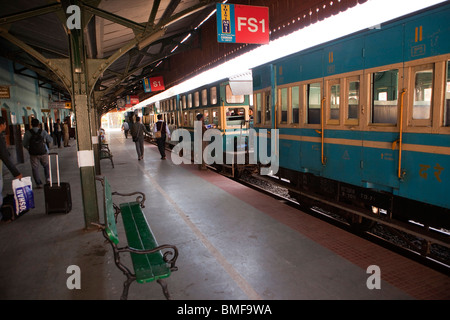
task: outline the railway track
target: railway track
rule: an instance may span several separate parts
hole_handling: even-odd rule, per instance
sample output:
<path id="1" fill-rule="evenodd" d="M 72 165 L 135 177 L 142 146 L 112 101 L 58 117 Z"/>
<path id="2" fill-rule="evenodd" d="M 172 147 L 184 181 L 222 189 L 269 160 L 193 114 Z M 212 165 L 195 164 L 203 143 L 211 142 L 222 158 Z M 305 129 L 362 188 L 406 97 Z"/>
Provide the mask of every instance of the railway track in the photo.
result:
<path id="1" fill-rule="evenodd" d="M 450 248 L 434 243 L 429 246 L 424 246 L 425 240 L 405 231 L 400 231 L 390 226 L 378 222 L 367 231 L 355 230 L 350 223 L 337 214 L 321 208 L 317 206 L 306 209 L 297 202 L 296 200 L 289 196 L 289 191 L 285 188 L 267 179 L 252 175 L 253 176 L 243 176 L 235 180 L 246 186 L 264 193 L 290 206 L 328 222 L 347 231 L 364 238 L 381 246 L 411 259 L 445 274 L 450 275 Z M 450 234 L 435 230 L 436 238 L 450 237 Z"/>

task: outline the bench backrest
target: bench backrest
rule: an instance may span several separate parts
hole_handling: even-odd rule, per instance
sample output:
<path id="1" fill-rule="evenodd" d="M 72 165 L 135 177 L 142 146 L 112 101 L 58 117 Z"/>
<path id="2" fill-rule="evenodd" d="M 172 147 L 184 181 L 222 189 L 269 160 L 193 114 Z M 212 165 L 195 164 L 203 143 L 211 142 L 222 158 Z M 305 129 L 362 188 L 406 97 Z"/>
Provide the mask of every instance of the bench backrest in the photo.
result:
<path id="1" fill-rule="evenodd" d="M 115 216 L 115 210 L 113 204 L 111 187 L 106 177 L 103 177 L 104 205 L 105 230 L 108 236 L 113 243 L 118 244 L 119 240 L 117 230 Z"/>

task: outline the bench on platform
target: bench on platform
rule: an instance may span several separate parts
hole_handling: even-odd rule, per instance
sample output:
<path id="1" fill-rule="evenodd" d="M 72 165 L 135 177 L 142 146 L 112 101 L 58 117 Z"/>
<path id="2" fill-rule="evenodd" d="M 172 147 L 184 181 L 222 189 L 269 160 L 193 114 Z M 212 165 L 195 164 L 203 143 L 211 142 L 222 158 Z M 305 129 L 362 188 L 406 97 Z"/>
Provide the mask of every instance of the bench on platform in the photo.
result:
<path id="1" fill-rule="evenodd" d="M 167 299 L 171 299 L 166 283 L 163 279 L 169 277 L 172 271 L 176 271 L 178 269 L 175 265 L 178 255 L 178 251 L 176 247 L 172 245 L 158 245 L 153 233 L 142 210 L 144 206 L 145 196 L 142 192 L 136 192 L 125 194 L 111 191 L 111 187 L 106 177 L 100 178 L 100 177 L 95 178 L 101 182 L 103 187 L 104 213 L 105 224 L 92 223 L 101 229 L 106 240 L 111 244 L 114 254 L 114 258 L 116 265 L 127 277 L 125 281 L 121 299 L 126 300 L 128 296 L 128 291 L 130 284 L 134 281 L 141 283 L 146 283 L 156 280 L 161 286 L 164 294 Z M 119 238 L 116 224 L 119 213 L 121 215 L 128 244 L 119 248 Z M 116 205 L 111 197 L 116 196 L 129 196 L 138 195 L 135 201 L 127 202 Z M 134 272 L 133 272 L 121 262 L 120 257 L 121 253 L 130 253 Z"/>
<path id="2" fill-rule="evenodd" d="M 107 144 L 100 142 L 99 145 L 99 150 L 100 160 L 105 159 L 110 159 L 112 166 L 114 169 L 113 156 L 109 148 L 108 144 Z"/>

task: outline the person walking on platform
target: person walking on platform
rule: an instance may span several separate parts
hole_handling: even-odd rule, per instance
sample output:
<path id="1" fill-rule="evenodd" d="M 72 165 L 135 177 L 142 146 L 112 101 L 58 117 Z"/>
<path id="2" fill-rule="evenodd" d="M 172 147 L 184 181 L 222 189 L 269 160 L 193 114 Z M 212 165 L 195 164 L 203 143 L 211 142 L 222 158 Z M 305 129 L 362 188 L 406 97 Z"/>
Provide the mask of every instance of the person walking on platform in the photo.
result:
<path id="1" fill-rule="evenodd" d="M 70 147 L 69 142 L 70 137 L 69 132 L 69 124 L 68 119 L 65 119 L 64 122 L 63 127 L 63 131 L 64 147 Z"/>
<path id="2" fill-rule="evenodd" d="M 39 171 L 39 163 L 43 167 L 45 178 L 48 183 L 50 179 L 49 172 L 49 162 L 48 149 L 47 144 L 51 144 L 53 140 L 51 136 L 44 130 L 39 127 L 39 120 L 33 118 L 31 122 L 32 128 L 26 131 L 24 135 L 23 142 L 23 147 L 27 149 L 30 155 L 30 162 L 31 164 L 33 177 L 38 188 L 42 188 L 43 184 L 40 178 Z"/>
<path id="3" fill-rule="evenodd" d="M 21 172 L 19 171 L 11 160 L 9 151 L 8 151 L 4 135 L 6 128 L 6 120 L 2 117 L 0 117 L 0 209 L 3 204 L 3 171 L 2 173 L 3 166 L 3 162 L 11 173 L 14 178 L 21 180 L 22 176 Z"/>
<path id="4" fill-rule="evenodd" d="M 135 142 L 137 154 L 138 156 L 138 160 L 142 160 L 144 155 L 144 133 L 150 136 L 150 132 L 146 129 L 145 125 L 140 122 L 140 117 L 136 117 L 136 121 L 133 125 L 131 132 L 132 137 L 134 142 Z"/>
<path id="5" fill-rule="evenodd" d="M 59 149 L 60 147 L 61 149 L 61 144 L 62 132 L 63 130 L 59 117 L 54 124 L 54 130 L 55 138 Z"/>
<path id="6" fill-rule="evenodd" d="M 161 156 L 161 159 L 164 160 L 166 159 L 165 148 L 165 144 L 166 138 L 167 136 L 170 140 L 170 132 L 166 122 L 162 120 L 162 115 L 158 113 L 157 117 L 158 121 L 154 124 L 153 130 L 154 134 L 155 134 L 160 131 L 161 132 L 160 137 L 156 137 L 157 146 Z"/>
<path id="7" fill-rule="evenodd" d="M 127 123 L 124 119 L 123 122 L 123 123 L 121 127 L 121 130 L 124 131 L 125 138 L 127 139 L 128 134 L 129 130 L 129 128 L 128 121 Z"/>

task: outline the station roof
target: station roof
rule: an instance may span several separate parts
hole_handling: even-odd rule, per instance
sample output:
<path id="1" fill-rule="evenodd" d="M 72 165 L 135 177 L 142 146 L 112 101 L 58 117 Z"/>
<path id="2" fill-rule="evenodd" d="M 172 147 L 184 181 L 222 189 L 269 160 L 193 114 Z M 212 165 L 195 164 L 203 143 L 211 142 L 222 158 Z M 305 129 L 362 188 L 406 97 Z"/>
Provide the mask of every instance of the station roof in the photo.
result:
<path id="1" fill-rule="evenodd" d="M 70 95 L 60 78 L 51 71 L 48 62 L 52 60 L 68 59 L 70 55 L 67 21 L 73 11 L 66 12 L 68 7 L 75 4 L 80 8 L 84 33 L 84 46 L 87 59 L 102 59 L 108 62 L 107 68 L 103 69 L 94 87 L 102 113 L 117 107 L 116 100 L 127 95 L 144 95 L 141 83 L 143 78 L 152 74 L 160 62 L 182 51 L 173 51 L 174 47 L 183 42 L 187 35 L 200 32 L 200 25 L 214 11 L 216 1 L 209 0 L 73 0 L 17 0 L 13 1 L 2 1 L 0 21 L 0 55 L 14 62 L 14 72 L 28 75 L 27 69 L 35 71 L 41 87 L 49 87 L 64 99 L 70 100 Z M 251 5 L 268 5 L 273 9 L 270 28 L 275 31 L 292 19 L 291 13 L 314 9 L 314 15 L 319 9 L 330 7 L 333 1 L 314 0 L 304 1 L 300 4 L 292 5 L 297 1 L 284 1 L 268 0 L 264 1 L 252 1 Z M 336 0 L 335 11 L 339 12 L 364 0 Z M 185 51 L 190 49 L 187 41 L 183 45 Z M 233 3 L 247 4 L 251 1 L 238 1 Z M 205 26 L 211 29 L 214 24 L 210 23 Z M 281 5 L 285 3 L 284 10 L 279 10 Z M 337 14 L 331 11 L 327 14 Z M 223 54 L 221 50 L 217 55 Z"/>

